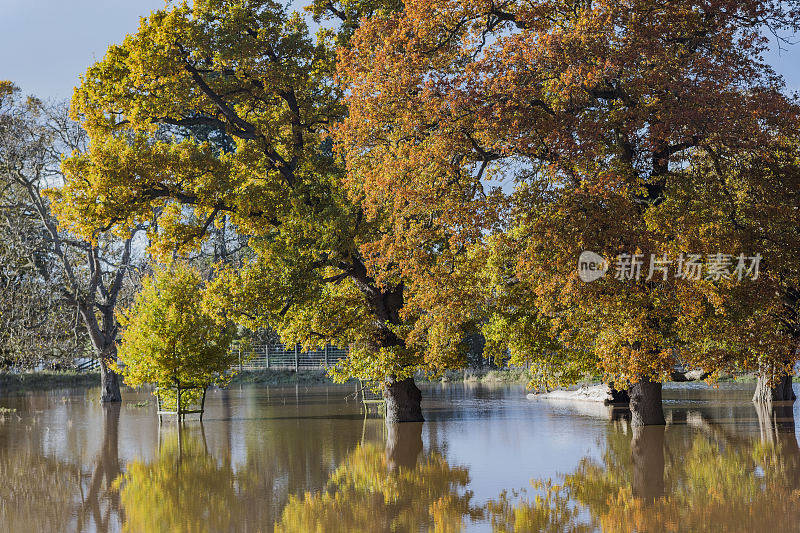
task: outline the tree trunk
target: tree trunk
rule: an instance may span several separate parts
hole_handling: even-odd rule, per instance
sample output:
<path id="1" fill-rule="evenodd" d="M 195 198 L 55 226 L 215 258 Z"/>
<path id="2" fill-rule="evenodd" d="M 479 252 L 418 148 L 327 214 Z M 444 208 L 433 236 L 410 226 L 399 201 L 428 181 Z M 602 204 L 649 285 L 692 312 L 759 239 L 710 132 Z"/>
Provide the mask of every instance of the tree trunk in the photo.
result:
<path id="1" fill-rule="evenodd" d="M 109 366 L 109 363 L 114 360 L 112 359 L 100 356 L 101 383 L 101 403 L 121 402 L 121 394 L 120 390 L 119 377 Z M 114 353 L 117 351 L 114 348 Z"/>
<path id="2" fill-rule="evenodd" d="M 647 502 L 652 502 L 664 495 L 665 488 L 664 476 L 665 464 L 664 452 L 665 432 L 665 426 L 655 426 L 645 427 L 640 425 L 632 428 L 631 454 L 632 462 L 632 492 L 634 496 Z"/>
<path id="3" fill-rule="evenodd" d="M 422 451 L 423 447 L 422 438 L 422 423 L 393 424 L 387 425 L 387 438 L 385 451 L 388 469 L 394 471 L 401 467 L 409 469 L 415 468 L 419 455 Z"/>
<path id="4" fill-rule="evenodd" d="M 773 402 L 794 402 L 796 399 L 792 386 L 792 377 L 784 372 L 780 377 L 778 381 L 774 386 L 770 386 L 770 377 L 767 375 L 759 375 L 756 386 L 755 392 L 753 398 L 753 403 L 770 404 Z"/>
<path id="5" fill-rule="evenodd" d="M 645 377 L 638 382 L 633 384 L 630 389 L 630 399 L 631 421 L 632 426 L 661 425 L 666 424 L 662 406 L 662 384 L 659 382 L 653 382 Z"/>
<path id="6" fill-rule="evenodd" d="M 624 389 L 618 390 L 613 386 L 609 384 L 610 398 L 604 401 L 605 405 L 625 405 L 630 403 L 630 397 L 628 391 Z"/>
<path id="7" fill-rule="evenodd" d="M 383 391 L 383 396 L 386 402 L 386 423 L 389 424 L 399 422 L 424 422 L 421 410 L 421 393 L 415 383 L 413 378 L 407 378 L 403 380 L 397 380 L 391 379 L 386 382 Z"/>

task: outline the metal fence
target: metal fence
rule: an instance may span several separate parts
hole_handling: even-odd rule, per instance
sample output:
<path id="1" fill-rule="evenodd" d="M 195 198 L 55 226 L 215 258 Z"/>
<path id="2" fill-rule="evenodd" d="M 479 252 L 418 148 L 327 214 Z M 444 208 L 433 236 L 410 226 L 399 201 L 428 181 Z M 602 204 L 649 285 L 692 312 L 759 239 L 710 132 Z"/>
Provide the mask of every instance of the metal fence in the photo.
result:
<path id="1" fill-rule="evenodd" d="M 341 359 L 347 356 L 348 350 L 329 345 L 315 350 L 307 351 L 302 351 L 299 346 L 286 346 L 282 344 L 274 344 L 272 345 L 252 345 L 246 348 L 234 345 L 231 351 L 238 357 L 238 370 L 288 369 L 297 371 L 323 369 L 334 365 Z M 99 370 L 99 359 L 86 359 L 77 360 L 76 368 L 78 372 L 95 372 Z"/>
<path id="2" fill-rule="evenodd" d="M 279 369 L 303 370 L 320 369 L 335 365 L 339 360 L 347 356 L 347 349 L 335 347 L 330 345 L 310 351 L 302 351 L 299 345 L 293 346 L 288 346 L 281 344 L 256 345 L 245 348 L 234 347 L 233 351 L 239 357 L 239 370 Z"/>
<path id="3" fill-rule="evenodd" d="M 100 370 L 100 363 L 99 359 L 93 358 L 81 358 L 75 361 L 75 370 L 78 372 L 96 372 Z"/>

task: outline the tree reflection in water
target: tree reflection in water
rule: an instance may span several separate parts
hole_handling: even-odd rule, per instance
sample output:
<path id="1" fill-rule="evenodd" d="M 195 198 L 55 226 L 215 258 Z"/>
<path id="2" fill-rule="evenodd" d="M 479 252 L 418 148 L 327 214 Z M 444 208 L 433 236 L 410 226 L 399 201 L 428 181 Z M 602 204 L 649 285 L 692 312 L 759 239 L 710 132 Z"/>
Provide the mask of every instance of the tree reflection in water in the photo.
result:
<path id="1" fill-rule="evenodd" d="M 202 425 L 188 424 L 179 436 L 175 425 L 166 425 L 157 450 L 152 459 L 125 462 L 132 453 L 121 446 L 129 412 L 120 420 L 119 405 L 105 408 L 77 405 L 73 413 L 96 421 L 96 431 L 87 432 L 85 426 L 69 425 L 57 448 L 48 437 L 50 421 L 0 426 L 0 530 L 29 531 L 76 530 L 117 531 L 342 531 L 460 531 L 473 520 L 489 521 L 497 531 L 761 531 L 771 529 L 794 530 L 800 521 L 800 453 L 791 406 L 754 407 L 740 405 L 670 410 L 672 425 L 634 431 L 624 419 L 613 420 L 602 438 L 600 456 L 584 457 L 555 479 L 537 479 L 525 491 L 502 493 L 487 503 L 472 496 L 468 469 L 443 451 L 448 439 L 437 437 L 445 426 L 429 423 L 424 446 L 422 424 L 400 424 L 383 433 L 383 421 L 369 421 L 363 433 L 361 420 L 312 418 L 286 423 L 271 419 L 268 431 L 248 431 L 240 442 L 229 412 L 209 429 L 207 447 Z M 138 429 L 155 445 L 155 424 L 148 418 Z M 320 447 L 320 437 L 338 435 Z M 365 443 L 357 443 L 362 433 L 368 434 Z M 81 455 L 89 441 L 93 451 Z"/>
<path id="2" fill-rule="evenodd" d="M 450 466 L 441 454 L 433 453 L 422 456 L 422 424 L 409 423 L 398 425 L 388 431 L 385 447 L 373 442 L 359 445 L 339 464 L 322 492 L 290 497 L 275 531 L 413 531 L 430 529 L 436 531 L 459 531 L 466 516 L 479 517 L 482 510 L 470 506 L 469 476 L 466 468 Z M 254 511 L 247 503 L 253 501 L 251 489 L 265 485 L 255 470 L 241 469 L 234 471 L 226 454 L 219 463 L 207 452 L 201 426 L 193 431 L 173 432 L 164 438 L 157 458 L 150 463 L 133 462 L 119 479 L 120 501 L 125 518 L 124 531 L 238 531 L 271 529 L 272 524 L 254 519 Z"/>
<path id="3" fill-rule="evenodd" d="M 557 482 L 534 480 L 531 488 L 514 499 L 505 494 L 487 505 L 488 514 L 496 531 L 601 531 L 608 532 L 648 531 L 758 531 L 792 529 L 800 519 L 800 458 L 791 408 L 777 406 L 757 411 L 762 438 L 756 441 L 730 434 L 710 420 L 703 420 L 703 431 L 671 431 L 663 426 L 634 429 L 619 421 L 610 428 L 601 461 L 584 458 L 574 472 L 561 476 Z"/>
<path id="4" fill-rule="evenodd" d="M 81 511 L 78 515 L 78 530 L 83 530 L 87 521 L 87 515 L 90 515 L 97 530 L 102 531 L 110 531 L 113 522 L 119 518 L 119 496 L 115 483 L 121 472 L 121 466 L 119 456 L 119 425 L 121 404 L 117 403 L 112 403 L 102 407 L 103 411 L 103 440 L 101 448 L 96 457 L 89 484 L 82 502 Z"/>
<path id="5" fill-rule="evenodd" d="M 388 428 L 386 448 L 382 450 L 375 442 L 359 445 L 334 472 L 324 490 L 318 493 L 307 493 L 300 497 L 291 497 L 274 531 L 283 532 L 360 531 L 364 532 L 409 531 L 422 531 L 427 530 L 441 532 L 460 531 L 467 517 L 478 519 L 483 511 L 471 505 L 472 494 L 466 488 L 470 481 L 467 468 L 450 465 L 440 453 L 433 452 L 420 456 L 422 449 L 422 423 L 402 423 Z"/>
<path id="6" fill-rule="evenodd" d="M 124 531 L 217 531 L 240 530 L 245 516 L 237 494 L 237 481 L 228 460 L 219 463 L 209 454 L 203 433 L 203 427 L 199 426 L 181 431 L 174 430 L 166 435 L 160 445 L 157 458 L 150 463 L 138 462 L 128 463 L 126 472 L 116 481 L 120 492 L 120 501 L 125 516 Z"/>
<path id="7" fill-rule="evenodd" d="M 119 529 L 119 504 L 114 482 L 120 472 L 118 445 L 120 404 L 102 406 L 102 439 L 90 471 L 44 451 L 44 436 L 38 433 L 39 427 L 29 427 L 18 443 L 6 441 L 19 438 L 17 434 L 1 433 L 0 465 L 0 528 L 4 531 L 60 531 L 65 529 L 106 531 Z"/>
<path id="8" fill-rule="evenodd" d="M 69 524 L 74 504 L 74 490 L 80 483 L 81 473 L 79 468 L 44 455 L 35 450 L 24 450 L 14 453 L 5 448 L 0 448 L 0 523 L 5 531 L 60 531 L 65 524 Z M 42 502 L 48 502 L 46 512 L 42 512 Z"/>

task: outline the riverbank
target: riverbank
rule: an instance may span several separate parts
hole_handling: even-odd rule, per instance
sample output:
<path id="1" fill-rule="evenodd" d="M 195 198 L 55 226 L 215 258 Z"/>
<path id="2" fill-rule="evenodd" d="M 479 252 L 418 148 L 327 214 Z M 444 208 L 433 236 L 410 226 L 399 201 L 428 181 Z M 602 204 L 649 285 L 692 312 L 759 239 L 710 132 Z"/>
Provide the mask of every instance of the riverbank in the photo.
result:
<path id="1" fill-rule="evenodd" d="M 333 384 L 332 380 L 324 370 L 302 370 L 297 373 L 291 370 L 264 369 L 256 371 L 244 371 L 233 377 L 231 384 L 252 384 L 275 385 L 308 384 Z M 439 378 L 429 378 L 423 375 L 418 375 L 414 378 L 420 383 L 461 382 L 504 383 L 515 384 L 527 384 L 530 378 L 527 371 L 522 369 L 501 369 L 497 370 L 485 369 L 468 369 L 456 371 L 448 370 Z"/>
<path id="2" fill-rule="evenodd" d="M 57 371 L 41 371 L 21 373 L 0 373 L 0 395 L 29 391 L 83 388 L 96 387 L 100 385 L 100 374 L 92 372 Z M 230 384 L 285 385 L 302 384 L 306 385 L 323 384 L 333 384 L 332 380 L 324 370 L 302 370 L 298 372 L 291 370 L 265 369 L 254 371 L 244 371 L 234 376 Z M 441 382 L 468 382 L 526 384 L 529 379 L 526 371 L 518 369 L 484 370 L 467 369 L 459 371 L 447 371 L 441 378 L 431 379 L 424 376 L 416 376 L 419 383 Z"/>
<path id="3" fill-rule="evenodd" d="M 100 385 L 100 374 L 95 372 L 55 371 L 41 371 L 15 374 L 0 372 L 0 395 L 26 391 L 84 388 L 96 387 Z M 324 370 L 302 370 L 296 373 L 292 370 L 263 369 L 255 371 L 244 371 L 233 377 L 231 384 L 284 385 L 302 384 L 307 385 L 334 383 Z M 449 370 L 439 377 L 432 379 L 422 375 L 415 376 L 419 383 L 459 382 L 478 383 L 515 384 L 526 385 L 530 379 L 528 371 L 524 369 L 466 369 L 457 371 Z M 755 376 L 750 374 L 736 376 L 725 376 L 720 378 L 719 383 L 727 382 L 750 383 L 755 381 Z M 794 381 L 799 382 L 797 376 Z"/>
<path id="4" fill-rule="evenodd" d="M 95 372 L 55 371 L 40 371 L 36 372 L 14 373 L 0 372 L 0 394 L 5 394 L 23 391 L 32 391 L 56 389 L 83 388 L 96 387 L 100 385 L 100 374 Z"/>
<path id="5" fill-rule="evenodd" d="M 471 382 L 490 383 L 527 384 L 530 380 L 530 376 L 528 371 L 524 369 L 509 368 L 505 369 L 476 369 L 448 370 L 439 378 L 431 379 L 424 376 L 417 376 L 417 381 L 422 382 Z"/>
<path id="6" fill-rule="evenodd" d="M 308 384 L 331 384 L 333 382 L 325 370 L 301 370 L 297 372 L 289 370 L 264 369 L 253 371 L 243 371 L 235 375 L 231 381 L 231 385 L 244 384 L 277 385 Z"/>

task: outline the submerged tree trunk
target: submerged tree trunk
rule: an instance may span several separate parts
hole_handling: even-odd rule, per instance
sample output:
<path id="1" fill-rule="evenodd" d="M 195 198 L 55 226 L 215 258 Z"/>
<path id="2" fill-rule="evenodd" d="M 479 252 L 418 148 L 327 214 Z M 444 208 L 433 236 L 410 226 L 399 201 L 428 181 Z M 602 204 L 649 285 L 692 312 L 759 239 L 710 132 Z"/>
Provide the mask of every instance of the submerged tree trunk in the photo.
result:
<path id="1" fill-rule="evenodd" d="M 665 426 L 655 426 L 645 427 L 640 425 L 632 428 L 631 454 L 632 464 L 632 491 L 634 496 L 647 502 L 651 502 L 663 496 L 665 489 L 664 473 L 665 467 L 664 447 L 665 439 Z"/>
<path id="2" fill-rule="evenodd" d="M 386 402 L 386 424 L 400 422 L 424 422 L 421 410 L 421 393 L 419 389 L 416 385 L 412 377 L 401 380 L 390 379 L 385 385 L 383 391 L 383 396 Z"/>
<path id="3" fill-rule="evenodd" d="M 662 384 L 659 382 L 653 382 L 645 377 L 638 382 L 633 384 L 630 389 L 630 398 L 631 424 L 635 426 L 658 425 L 665 425 L 665 420 L 662 405 Z"/>
<path id="4" fill-rule="evenodd" d="M 116 359 L 116 357 L 104 356 L 100 356 L 101 387 L 101 402 L 106 403 L 121 402 L 121 396 L 119 378 L 118 374 L 111 369 L 109 365 Z M 116 349 L 112 350 L 115 356 Z"/>
<path id="5" fill-rule="evenodd" d="M 797 441 L 793 407 L 791 403 L 785 402 L 776 404 L 755 402 L 755 408 L 758 416 L 761 442 L 770 445 L 764 448 L 762 453 L 778 454 L 777 460 L 764 460 L 763 465 L 771 465 L 780 469 L 781 475 L 777 478 L 787 481 L 789 490 L 796 490 L 800 483 L 800 446 Z"/>
<path id="6" fill-rule="evenodd" d="M 785 403 L 776 405 L 768 403 L 756 402 L 755 407 L 759 423 L 760 435 L 762 442 L 775 444 L 784 441 L 789 440 L 792 448 L 797 448 L 797 442 L 795 434 L 795 425 L 793 409 L 793 405 Z"/>
<path id="7" fill-rule="evenodd" d="M 761 374 L 758 378 L 755 391 L 752 402 L 764 404 L 770 404 L 773 402 L 782 402 L 786 401 L 791 402 L 797 400 L 792 387 L 792 377 L 784 372 L 775 384 L 771 385 L 769 375 Z"/>

